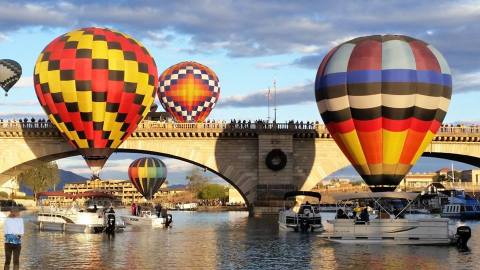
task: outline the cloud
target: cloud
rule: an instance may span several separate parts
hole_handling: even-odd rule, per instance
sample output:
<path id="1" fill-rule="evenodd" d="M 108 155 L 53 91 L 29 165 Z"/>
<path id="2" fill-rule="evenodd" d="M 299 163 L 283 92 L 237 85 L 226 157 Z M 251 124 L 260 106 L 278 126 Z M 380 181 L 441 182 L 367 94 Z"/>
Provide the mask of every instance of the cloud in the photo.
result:
<path id="1" fill-rule="evenodd" d="M 339 3 L 338 1 L 323 1 L 319 3 L 305 0 L 292 2 L 264 1 L 223 1 L 214 3 L 210 1 L 192 1 L 187 4 L 181 1 L 165 1 L 160 5 L 154 1 L 111 1 L 87 1 L 83 2 L 71 1 L 42 1 L 38 2 L 26 1 L 18 1 L 2 4 L 0 30 L 10 31 L 31 26 L 54 27 L 65 27 L 69 28 L 87 25 L 100 25 L 123 29 L 140 36 L 146 37 L 166 31 L 186 36 L 190 41 L 187 47 L 194 51 L 204 52 L 210 50 L 223 49 L 232 57 L 256 56 L 288 53 L 292 52 L 306 54 L 323 52 L 332 46 L 331 41 L 341 39 L 346 36 L 354 36 L 373 33 L 403 33 L 422 37 L 441 37 L 449 42 L 451 34 L 460 33 L 463 40 L 471 43 L 457 46 L 449 51 L 465 51 L 465 46 L 472 48 L 480 39 L 476 25 L 480 12 L 478 3 L 467 1 L 456 2 L 440 1 L 434 5 L 426 2 L 411 1 L 375 1 L 366 5 L 362 2 Z M 443 50 L 450 47 L 441 45 Z"/>
<path id="2" fill-rule="evenodd" d="M 303 56 L 294 60 L 292 63 L 292 65 L 312 69 L 318 68 L 325 55 L 326 54 L 311 54 L 313 55 L 309 55 Z"/>
<path id="3" fill-rule="evenodd" d="M 162 1 L 161 5 L 154 1 L 118 1 L 114 0 L 96 1 L 20 1 L 3 1 L 0 11 L 0 31 L 4 37 L 10 32 L 29 27 L 58 28 L 72 28 L 93 25 L 110 27 L 126 32 L 160 47 L 172 45 L 177 38 L 182 40 L 176 49 L 190 53 L 213 54 L 221 53 L 231 57 L 253 57 L 291 54 L 298 58 L 291 63 L 299 67 L 316 68 L 327 51 L 339 43 L 354 37 L 364 35 L 394 33 L 410 35 L 424 40 L 432 44 L 443 53 L 452 68 L 460 73 L 471 73 L 478 70 L 480 39 L 480 28 L 478 24 L 480 17 L 480 5 L 474 1 L 437 1 L 433 6 L 430 2 L 413 0 L 395 1 L 370 1 L 367 6 L 363 1 L 324 1 L 320 3 L 306 0 L 292 1 L 256 1 L 252 0 L 238 1 L 211 1 L 207 0 L 191 1 L 186 4 L 182 1 Z M 275 63 L 264 63 L 257 66 L 259 68 L 276 68 Z"/>
<path id="4" fill-rule="evenodd" d="M 267 62 L 262 62 L 260 63 L 256 63 L 255 66 L 256 68 L 261 69 L 278 69 L 284 66 L 286 66 L 286 64 L 279 63 Z"/>
<path id="5" fill-rule="evenodd" d="M 33 118 L 38 119 L 47 119 L 47 115 L 44 113 L 38 112 L 29 112 L 31 113 L 23 112 L 0 112 L 0 118 L 3 119 L 20 119 L 27 118 L 29 119 L 33 117 Z"/>
<path id="6" fill-rule="evenodd" d="M 157 47 L 162 48 L 167 46 L 173 41 L 174 37 L 174 35 L 169 33 L 161 32 L 148 31 L 147 34 L 146 39 L 156 46 Z"/>
<path id="7" fill-rule="evenodd" d="M 5 106 L 24 107 L 30 107 L 34 105 L 39 105 L 39 101 L 30 99 L 28 100 L 21 100 L 13 101 L 5 99 L 6 100 L 0 101 L 0 106 Z M 0 114 L 4 114 L 8 112 L 0 112 Z M 9 112 L 7 113 L 11 113 L 13 112 Z"/>
<path id="8" fill-rule="evenodd" d="M 454 77 L 453 85 L 453 89 L 454 89 L 453 93 L 461 93 L 475 91 L 480 91 L 480 71 L 475 71 L 475 72 L 459 74 L 458 75 Z"/>
<path id="9" fill-rule="evenodd" d="M 6 41 L 9 40 L 8 36 L 2 33 L 0 33 L 0 42 Z"/>
<path id="10" fill-rule="evenodd" d="M 313 83 L 306 83 L 308 84 L 293 86 L 288 88 L 282 89 L 277 90 L 276 97 L 276 101 L 277 105 L 290 105 L 303 103 L 308 102 L 315 102 L 314 92 L 314 88 Z M 268 89 L 260 90 L 253 93 L 247 95 L 241 96 L 235 96 L 225 97 L 218 105 L 219 108 L 228 107 L 266 107 L 268 103 L 267 96 Z M 271 89 L 270 98 L 270 105 L 273 106 L 274 100 L 274 93 Z"/>
<path id="11" fill-rule="evenodd" d="M 102 170 L 101 175 L 110 175 L 127 174 L 128 167 L 135 159 L 145 155 L 138 154 L 135 158 L 126 158 L 124 153 L 119 153 L 111 156 L 107 162 Z M 77 174 L 86 175 L 90 175 L 91 171 L 81 157 L 77 156 L 77 157 L 62 159 L 59 165 L 62 169 L 70 171 Z M 170 158 L 156 157 L 161 159 L 165 164 L 169 172 L 176 173 L 186 173 L 198 166 L 179 160 Z M 127 154 L 130 156 L 133 154 Z"/>
<path id="12" fill-rule="evenodd" d="M 22 76 L 13 87 L 14 88 L 32 88 L 34 87 L 33 78 L 32 76 L 26 76 L 28 77 Z"/>

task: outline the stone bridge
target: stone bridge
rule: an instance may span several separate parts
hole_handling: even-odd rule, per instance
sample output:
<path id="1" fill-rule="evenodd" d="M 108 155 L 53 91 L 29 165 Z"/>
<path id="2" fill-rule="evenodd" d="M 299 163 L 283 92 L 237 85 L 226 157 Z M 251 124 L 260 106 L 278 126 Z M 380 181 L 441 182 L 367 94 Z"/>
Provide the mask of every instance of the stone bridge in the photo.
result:
<path id="1" fill-rule="evenodd" d="M 244 123 L 239 124 L 215 123 L 202 123 L 192 124 L 151 121 L 143 121 L 129 139 L 125 141 L 117 151 L 151 154 L 175 158 L 189 162 L 214 172 L 238 189 L 251 209 L 255 211 L 269 211 L 266 207 L 275 205 L 285 192 L 291 190 L 310 190 L 322 179 L 349 164 L 323 125 L 315 124 L 266 124 Z M 67 157 L 78 155 L 77 151 L 67 144 L 56 129 L 50 123 L 34 122 L 0 122 L 0 184 L 24 170 L 44 161 L 51 161 Z M 457 127 L 443 126 L 423 155 L 444 158 L 480 166 L 480 127 Z"/>

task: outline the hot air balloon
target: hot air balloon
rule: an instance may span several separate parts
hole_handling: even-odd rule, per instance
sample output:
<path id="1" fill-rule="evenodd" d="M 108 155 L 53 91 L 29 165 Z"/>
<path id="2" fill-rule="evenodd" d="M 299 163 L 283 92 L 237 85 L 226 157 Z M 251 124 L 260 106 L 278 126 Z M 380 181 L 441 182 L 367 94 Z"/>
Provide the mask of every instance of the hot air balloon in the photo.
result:
<path id="1" fill-rule="evenodd" d="M 155 90 L 158 84 L 158 74 L 154 60 L 143 46 L 137 41 L 125 34 L 108 29 L 91 27 L 72 31 L 56 38 L 42 51 L 35 65 L 34 76 L 35 91 L 42 106 L 51 121 L 68 141 L 79 151 L 96 176 L 110 155 L 124 140 L 128 138 L 148 112 L 154 100 Z"/>
<path id="2" fill-rule="evenodd" d="M 129 177 L 132 183 L 135 187 L 147 200 L 151 200 L 153 196 L 159 189 L 164 182 L 166 178 L 167 174 L 167 169 L 164 163 L 160 160 L 156 158 L 150 157 L 143 157 L 138 159 L 137 159 L 130 164 L 128 171 Z"/>
<path id="3" fill-rule="evenodd" d="M 13 87 L 20 78 L 22 74 L 22 69 L 20 65 L 20 64 L 13 60 L 7 59 L 1 59 L 0 62 L 0 86 L 6 91 L 5 96 L 9 95 L 8 94 L 8 91 Z"/>
<path id="4" fill-rule="evenodd" d="M 357 171 L 373 191 L 393 191 L 422 154 L 439 128 L 447 112 L 452 92 L 452 81 L 449 66 L 441 53 L 432 46 L 420 40 L 400 35 L 376 35 L 353 39 L 334 48 L 325 56 L 318 70 L 315 85 L 316 100 L 322 118 L 333 138 Z"/>
<path id="5" fill-rule="evenodd" d="M 170 67 L 162 73 L 159 79 L 159 87 L 158 94 L 161 104 L 168 113 L 179 122 L 200 122 L 204 121 L 214 107 L 219 98 L 220 90 L 218 77 L 211 69 L 199 63 L 189 61 L 179 63 Z"/>

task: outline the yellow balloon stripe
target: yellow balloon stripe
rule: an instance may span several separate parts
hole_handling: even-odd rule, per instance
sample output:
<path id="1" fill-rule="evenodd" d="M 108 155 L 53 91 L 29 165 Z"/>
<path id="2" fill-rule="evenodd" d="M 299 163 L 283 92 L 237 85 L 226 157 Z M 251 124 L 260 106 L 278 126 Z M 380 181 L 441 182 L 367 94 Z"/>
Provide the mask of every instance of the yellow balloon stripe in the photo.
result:
<path id="1" fill-rule="evenodd" d="M 345 146 L 346 150 L 350 153 L 353 160 L 356 165 L 366 165 L 367 163 L 360 142 L 358 138 L 357 133 L 354 129 L 353 131 L 341 134 L 338 134 L 340 138 Z"/>
<path id="2" fill-rule="evenodd" d="M 383 164 L 394 164 L 398 163 L 403 149 L 405 140 L 407 135 L 407 131 L 398 132 L 394 132 L 383 129 L 382 131 L 383 141 Z"/>

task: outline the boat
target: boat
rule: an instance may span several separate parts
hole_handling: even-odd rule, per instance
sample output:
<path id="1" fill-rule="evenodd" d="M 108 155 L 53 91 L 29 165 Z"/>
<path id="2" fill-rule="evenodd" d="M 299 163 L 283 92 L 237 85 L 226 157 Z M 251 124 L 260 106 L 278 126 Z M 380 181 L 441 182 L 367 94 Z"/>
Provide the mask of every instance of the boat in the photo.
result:
<path id="1" fill-rule="evenodd" d="M 175 205 L 175 210 L 193 211 L 197 209 L 198 207 L 198 203 L 179 203 Z"/>
<path id="2" fill-rule="evenodd" d="M 297 207 L 286 207 L 285 203 L 283 208 L 279 213 L 279 217 L 278 222 L 280 230 L 288 230 L 298 232 L 298 231 L 305 232 L 323 232 L 322 217 L 321 219 L 319 204 L 311 204 L 307 201 L 308 202 L 303 203 Z M 293 191 L 285 193 L 284 197 L 284 201 L 288 200 L 287 199 L 299 196 L 307 196 L 317 198 L 319 202 L 321 199 L 321 194 L 317 192 L 305 191 Z"/>
<path id="3" fill-rule="evenodd" d="M 103 232 L 107 226 L 108 216 L 113 213 L 106 213 L 105 208 L 100 203 L 107 201 L 114 200 L 115 198 L 112 194 L 101 192 L 87 192 L 75 194 L 66 194 L 62 192 L 42 192 L 37 194 L 37 198 L 53 196 L 63 196 L 74 200 L 69 208 L 59 207 L 55 206 L 57 205 L 41 206 L 37 214 L 34 223 L 41 230 L 61 231 L 68 232 L 95 233 Z M 125 227 L 125 223 L 119 218 L 115 218 L 115 231 L 122 231 Z M 82 207 L 78 200 L 87 198 L 86 202 L 93 203 L 93 207 Z M 99 201 L 99 207 L 94 203 L 95 201 Z"/>
<path id="4" fill-rule="evenodd" d="M 447 218 L 455 218 L 464 220 L 471 219 L 480 219 L 480 203 L 474 198 L 473 198 L 467 194 L 466 195 L 464 190 L 450 190 L 450 196 L 448 199 L 448 203 L 443 206 L 441 216 Z"/>
<path id="5" fill-rule="evenodd" d="M 471 229 L 467 226 L 460 226 L 456 228 L 456 232 L 452 231 L 453 227 L 449 223 L 449 219 L 443 218 L 428 218 L 408 219 L 403 216 L 410 205 L 414 202 L 418 195 L 417 193 L 397 192 L 362 192 L 360 193 L 352 193 L 338 194 L 333 196 L 337 203 L 338 207 L 337 216 L 332 220 L 328 221 L 329 228 L 320 237 L 328 241 L 349 244 L 383 244 L 406 245 L 450 245 L 455 244 L 462 248 L 466 248 L 466 244 L 471 235 Z M 350 209 L 344 205 L 355 201 L 359 203 L 363 202 L 373 204 L 378 211 L 377 216 L 360 215 L 360 219 L 355 215 L 349 215 Z M 391 209 L 392 203 L 400 200 L 406 202 L 406 206 L 402 208 Z"/>
<path id="6" fill-rule="evenodd" d="M 139 215 L 123 215 L 121 216 L 125 223 L 130 225 L 139 226 L 148 226 L 158 228 L 165 228 L 170 226 L 173 220 L 171 214 L 166 214 L 165 210 L 159 218 L 156 214 L 152 214 L 150 210 L 142 210 Z"/>

